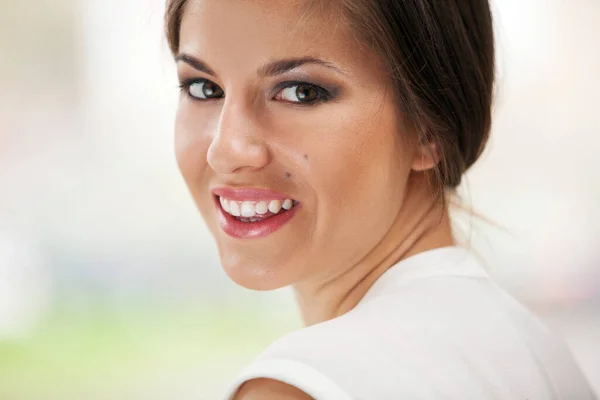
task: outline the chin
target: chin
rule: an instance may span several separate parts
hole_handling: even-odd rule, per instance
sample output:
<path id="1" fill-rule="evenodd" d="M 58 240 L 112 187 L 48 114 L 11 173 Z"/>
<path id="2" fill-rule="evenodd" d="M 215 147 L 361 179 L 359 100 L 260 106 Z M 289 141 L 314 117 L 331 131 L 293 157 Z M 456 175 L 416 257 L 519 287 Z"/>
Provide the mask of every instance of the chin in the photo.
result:
<path id="1" fill-rule="evenodd" d="M 284 262 L 276 262 L 272 261 L 266 262 L 262 262 L 254 257 L 246 257 L 236 254 L 229 249 L 220 249 L 219 250 L 221 264 L 225 272 L 230 279 L 237 284 L 250 290 L 263 291 L 275 290 L 293 284 L 293 280 L 284 272 L 286 268 Z"/>

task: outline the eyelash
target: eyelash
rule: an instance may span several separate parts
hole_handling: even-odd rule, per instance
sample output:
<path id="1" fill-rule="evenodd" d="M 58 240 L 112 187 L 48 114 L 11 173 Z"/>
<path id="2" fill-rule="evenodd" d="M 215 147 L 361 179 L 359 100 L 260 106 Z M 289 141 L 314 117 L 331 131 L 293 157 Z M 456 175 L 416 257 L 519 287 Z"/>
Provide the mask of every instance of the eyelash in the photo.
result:
<path id="1" fill-rule="evenodd" d="M 302 81 L 286 81 L 278 84 L 275 88 L 276 94 L 284 89 L 296 86 L 307 86 L 317 91 L 318 97 L 316 100 L 308 102 L 296 102 L 284 101 L 284 102 L 302 106 L 311 106 L 326 102 L 332 99 L 334 96 L 330 91 L 317 85 Z M 180 83 L 179 88 L 181 92 L 186 94 L 187 96 L 196 101 L 218 100 L 219 98 L 200 99 L 191 95 L 189 91 L 191 85 L 199 83 L 215 83 L 207 79 L 194 79 L 196 78 L 186 80 Z"/>

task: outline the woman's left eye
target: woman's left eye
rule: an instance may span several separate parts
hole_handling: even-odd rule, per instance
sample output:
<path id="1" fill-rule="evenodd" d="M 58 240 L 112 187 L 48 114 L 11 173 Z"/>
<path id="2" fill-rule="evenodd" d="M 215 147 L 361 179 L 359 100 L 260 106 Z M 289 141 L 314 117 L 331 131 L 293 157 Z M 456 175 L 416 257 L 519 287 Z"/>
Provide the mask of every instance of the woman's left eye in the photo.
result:
<path id="1" fill-rule="evenodd" d="M 276 100 L 281 100 L 293 103 L 304 104 L 312 104 L 329 100 L 332 96 L 327 90 L 318 86 L 312 84 L 301 82 L 288 82 L 284 88 L 276 94 Z"/>

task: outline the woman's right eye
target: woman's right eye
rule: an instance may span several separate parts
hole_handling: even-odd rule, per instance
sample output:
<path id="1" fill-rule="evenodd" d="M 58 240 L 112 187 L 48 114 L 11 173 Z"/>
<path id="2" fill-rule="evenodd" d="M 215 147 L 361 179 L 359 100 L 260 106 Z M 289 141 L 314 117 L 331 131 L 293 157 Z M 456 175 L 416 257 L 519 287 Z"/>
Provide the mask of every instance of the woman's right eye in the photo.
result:
<path id="1" fill-rule="evenodd" d="M 194 80 L 183 82 L 180 86 L 182 90 L 187 92 L 192 98 L 199 100 L 217 99 L 223 97 L 224 94 L 222 89 L 217 85 L 209 80 L 203 79 Z"/>

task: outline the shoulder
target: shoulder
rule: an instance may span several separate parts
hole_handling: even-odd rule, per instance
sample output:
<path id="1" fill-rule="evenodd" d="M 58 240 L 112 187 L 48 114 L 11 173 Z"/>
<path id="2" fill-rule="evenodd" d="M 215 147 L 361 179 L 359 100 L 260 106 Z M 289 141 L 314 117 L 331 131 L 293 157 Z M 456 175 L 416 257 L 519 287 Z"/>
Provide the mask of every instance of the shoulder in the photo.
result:
<path id="1" fill-rule="evenodd" d="M 256 398 L 267 399 L 266 395 L 279 390 L 285 391 L 287 397 L 282 395 L 278 398 L 295 400 L 314 399 L 324 399 L 349 400 L 353 398 L 387 398 L 391 395 L 415 395 L 411 388 L 419 381 L 415 370 L 411 370 L 411 363 L 406 361 L 412 356 L 408 346 L 397 346 L 386 337 L 382 339 L 381 334 L 393 336 L 391 332 L 372 318 L 357 309 L 341 317 L 294 332 L 283 337 L 273 343 L 251 364 L 247 367 L 234 383 L 229 391 L 230 400 L 252 400 Z"/>
<path id="2" fill-rule="evenodd" d="M 456 276 L 438 276 L 426 275 L 388 287 L 365 299 L 354 309 L 341 317 L 291 333 L 276 341 L 244 371 L 232 387 L 229 396 L 246 383 L 246 390 L 259 393 L 258 398 L 269 399 L 263 395 L 278 390 L 291 390 L 289 399 L 414 398 L 515 398 L 519 397 L 544 398 L 550 396 L 549 379 L 555 383 L 565 381 L 565 394 L 578 393 L 578 373 L 575 367 L 570 367 L 569 355 L 560 351 L 560 347 L 529 314 L 488 279 Z M 253 397 L 229 398 L 231 400 L 252 400 Z"/>
<path id="3" fill-rule="evenodd" d="M 265 353 L 246 368 L 240 376 L 235 380 L 226 393 L 226 400 L 239 400 L 268 399 L 267 395 L 272 396 L 277 399 L 281 398 L 293 400 L 322 399 L 350 400 L 351 398 L 336 380 L 322 370 L 322 365 L 315 363 L 315 358 L 311 357 L 300 360 L 292 356 L 288 357 L 274 354 L 271 350 L 269 355 Z"/>
<path id="4" fill-rule="evenodd" d="M 288 400 L 312 400 L 312 397 L 309 396 L 304 392 L 295 387 L 273 379 L 260 378 L 248 381 L 242 384 L 232 400 L 279 400 L 283 399 Z"/>

